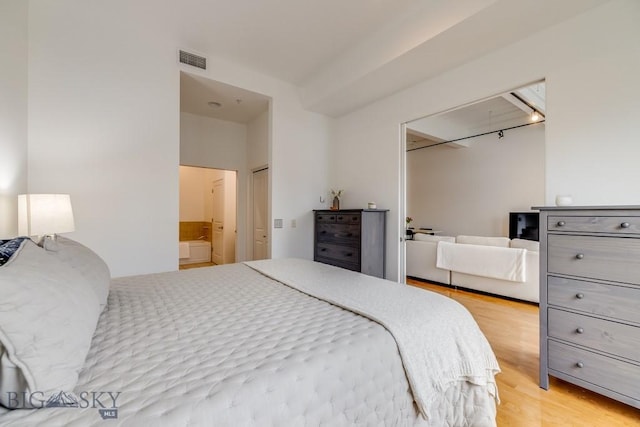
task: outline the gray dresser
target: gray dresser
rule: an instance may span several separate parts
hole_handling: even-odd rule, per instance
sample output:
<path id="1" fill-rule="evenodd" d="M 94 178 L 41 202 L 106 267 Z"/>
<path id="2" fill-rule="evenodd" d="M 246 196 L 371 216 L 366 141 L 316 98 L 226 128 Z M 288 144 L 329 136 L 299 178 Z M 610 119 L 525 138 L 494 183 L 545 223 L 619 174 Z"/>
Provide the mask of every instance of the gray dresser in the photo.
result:
<path id="1" fill-rule="evenodd" d="M 314 211 L 315 225 L 314 230 L 314 260 L 370 275 L 383 278 L 385 274 L 385 240 L 386 210 L 318 210 Z"/>
<path id="2" fill-rule="evenodd" d="M 540 387 L 549 389 L 549 376 L 553 376 L 634 406 L 640 409 L 640 206 L 598 207 L 537 207 L 540 213 Z"/>

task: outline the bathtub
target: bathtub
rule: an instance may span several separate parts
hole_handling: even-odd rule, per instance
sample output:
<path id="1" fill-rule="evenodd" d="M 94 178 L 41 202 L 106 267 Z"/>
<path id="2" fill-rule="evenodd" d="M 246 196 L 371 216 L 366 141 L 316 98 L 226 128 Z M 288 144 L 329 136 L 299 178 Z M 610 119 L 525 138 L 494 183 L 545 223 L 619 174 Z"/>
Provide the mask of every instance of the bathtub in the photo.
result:
<path id="1" fill-rule="evenodd" d="M 186 264 L 203 263 L 211 262 L 211 243 L 203 240 L 191 240 L 193 241 L 180 242 L 181 247 L 179 251 L 180 253 L 179 264 L 182 265 Z M 189 244 L 187 249 L 185 243 Z"/>

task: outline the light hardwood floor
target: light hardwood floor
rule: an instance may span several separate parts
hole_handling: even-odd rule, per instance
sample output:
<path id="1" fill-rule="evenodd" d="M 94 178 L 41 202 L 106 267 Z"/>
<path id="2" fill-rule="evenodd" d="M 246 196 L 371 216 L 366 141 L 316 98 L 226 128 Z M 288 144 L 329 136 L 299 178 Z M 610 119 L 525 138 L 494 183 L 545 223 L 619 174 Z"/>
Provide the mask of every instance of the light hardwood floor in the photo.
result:
<path id="1" fill-rule="evenodd" d="M 408 279 L 409 284 L 446 295 L 462 304 L 470 311 L 489 341 L 498 359 L 502 372 L 496 377 L 501 402 L 498 408 L 497 422 L 499 427 L 570 426 L 582 427 L 589 426 L 607 427 L 628 426 L 640 426 L 640 410 L 588 391 L 555 378 L 551 378 L 551 386 L 548 392 L 538 387 L 539 365 L 539 319 L 537 306 L 458 290 L 414 280 Z"/>

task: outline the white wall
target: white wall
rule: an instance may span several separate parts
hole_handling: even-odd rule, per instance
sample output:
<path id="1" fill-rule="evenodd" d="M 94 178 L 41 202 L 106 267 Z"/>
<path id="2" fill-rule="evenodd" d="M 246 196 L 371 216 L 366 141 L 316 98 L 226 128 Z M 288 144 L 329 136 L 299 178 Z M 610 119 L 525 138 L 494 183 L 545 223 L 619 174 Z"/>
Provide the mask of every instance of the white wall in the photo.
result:
<path id="1" fill-rule="evenodd" d="M 187 67 L 176 63 L 177 48 L 192 47 L 194 42 L 178 31 L 171 8 L 159 8 L 152 0 L 103 2 L 79 0 L 31 0 L 29 13 L 29 192 L 70 192 L 74 206 L 77 231 L 70 236 L 93 248 L 105 258 L 115 276 L 177 269 L 178 209 L 180 151 L 179 72 Z M 286 219 L 306 215 L 308 221 L 298 221 L 298 228 L 280 230 L 272 236 L 272 253 L 274 257 L 302 255 L 311 256 L 313 237 L 310 211 L 315 207 L 316 195 L 327 188 L 327 149 L 330 121 L 317 114 L 303 111 L 293 86 L 217 58 L 209 56 L 209 70 L 197 74 L 272 97 L 272 208 L 276 215 Z"/>
<path id="2" fill-rule="evenodd" d="M 495 133 L 467 140 L 468 148 L 451 148 L 445 145 L 407 152 L 407 215 L 414 219 L 411 225 L 415 227 L 428 227 L 442 231 L 444 235 L 456 235 L 509 236 L 509 212 L 520 211 L 529 211 L 531 207 L 544 204 L 544 124 L 505 131 L 502 140 Z"/>
<path id="3" fill-rule="evenodd" d="M 0 80 L 0 239 L 16 237 L 17 233 L 17 195 L 27 191 L 27 92 L 28 85 L 27 74 L 28 31 L 28 2 L 21 0 L 2 0 L 0 4 L 0 68 L 2 77 Z"/>
<path id="4" fill-rule="evenodd" d="M 353 196 L 353 204 L 362 206 L 369 198 L 376 198 L 379 206 L 393 209 L 389 215 L 387 262 L 388 278 L 398 278 L 399 264 L 399 236 L 403 227 L 400 191 L 400 123 L 443 111 L 500 93 L 545 78 L 547 86 L 547 101 L 545 183 L 545 201 L 551 205 L 557 193 L 573 194 L 575 204 L 638 204 L 639 195 L 633 184 L 640 181 L 640 169 L 636 166 L 640 154 L 640 127 L 636 126 L 640 113 L 640 85 L 636 84 L 640 71 L 640 26 L 636 25 L 640 17 L 640 2 L 632 0 L 613 0 L 600 7 L 436 77 L 339 119 L 332 147 L 331 185 L 343 185 Z"/>
<path id="5" fill-rule="evenodd" d="M 182 112 L 180 116 L 180 164 L 185 165 L 231 170 L 245 169 L 247 160 L 247 126 L 243 124 L 201 116 Z"/>
<path id="6" fill-rule="evenodd" d="M 179 171 L 180 182 L 179 185 L 179 222 L 200 221 L 210 221 L 211 215 L 211 208 L 206 204 L 211 203 L 206 197 L 207 192 L 211 187 L 211 180 L 208 178 L 207 169 L 194 167 L 180 166 Z M 207 216 L 207 209 L 209 212 Z"/>
<path id="7" fill-rule="evenodd" d="M 250 170 L 268 165 L 269 161 L 269 147 L 268 149 L 270 131 L 269 120 L 269 111 L 267 110 L 247 124 L 247 169 Z"/>

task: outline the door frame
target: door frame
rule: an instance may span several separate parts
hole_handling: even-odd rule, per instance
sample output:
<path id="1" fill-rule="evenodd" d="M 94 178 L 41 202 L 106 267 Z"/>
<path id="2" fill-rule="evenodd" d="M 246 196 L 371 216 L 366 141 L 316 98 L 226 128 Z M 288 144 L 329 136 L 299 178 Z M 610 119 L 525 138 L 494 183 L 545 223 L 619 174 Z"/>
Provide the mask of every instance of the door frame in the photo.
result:
<path id="1" fill-rule="evenodd" d="M 214 179 L 211 183 L 212 217 L 211 228 L 211 261 L 217 265 L 221 265 L 225 263 L 225 259 L 226 239 L 225 235 L 226 231 L 226 198 L 226 191 L 225 184 L 226 177 Z M 222 194 L 221 219 L 222 228 L 220 230 L 220 242 L 215 236 L 216 231 L 215 228 L 216 197 L 217 197 L 216 190 L 216 186 L 219 186 Z M 221 249 L 220 254 L 221 262 L 217 263 L 214 259 L 216 243 L 219 244 Z"/>
<path id="2" fill-rule="evenodd" d="M 266 245 L 267 255 L 266 253 L 267 259 L 271 258 L 272 239 L 271 232 L 271 212 L 270 205 L 271 199 L 270 195 L 271 189 L 271 170 L 268 164 L 265 164 L 251 169 L 250 187 L 249 196 L 249 208 L 247 213 L 248 230 L 248 241 L 246 246 L 247 258 L 253 261 L 254 257 L 254 233 L 255 229 L 254 224 L 254 214 L 255 210 L 254 201 L 254 174 L 261 171 L 266 170 L 267 172 L 267 189 L 266 200 L 267 204 L 266 209 L 267 216 L 266 221 L 267 243 Z"/>
<path id="3" fill-rule="evenodd" d="M 399 202 L 398 211 L 399 213 L 397 226 L 399 238 L 397 242 L 398 246 L 398 256 L 397 260 L 398 282 L 402 283 L 406 283 L 406 234 L 407 190 L 407 165 L 406 138 L 407 122 L 402 122 L 399 127 L 400 153 L 400 166 L 399 164 L 400 180 Z"/>

